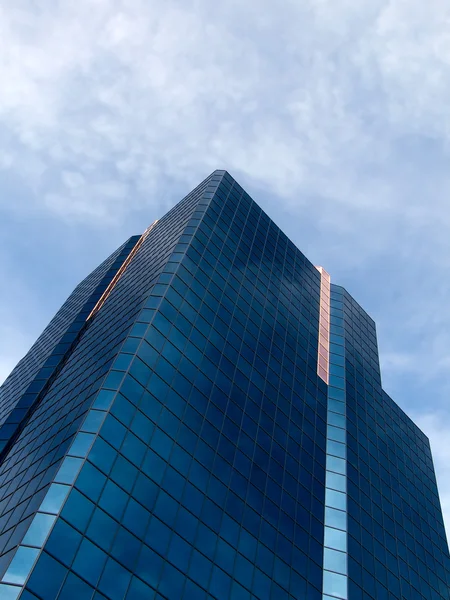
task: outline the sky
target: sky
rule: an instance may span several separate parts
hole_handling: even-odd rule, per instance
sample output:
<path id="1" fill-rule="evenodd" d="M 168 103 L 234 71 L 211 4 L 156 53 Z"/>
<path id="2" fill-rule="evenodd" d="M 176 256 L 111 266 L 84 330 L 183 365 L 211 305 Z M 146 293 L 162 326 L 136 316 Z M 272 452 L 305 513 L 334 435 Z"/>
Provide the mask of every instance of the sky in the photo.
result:
<path id="1" fill-rule="evenodd" d="M 324 265 L 335 283 L 343 285 L 376 321 L 384 388 L 430 437 L 447 528 L 450 532 L 450 277 L 450 110 L 450 4 L 443 0 L 301 0 L 227 0 L 213 4 L 206 0 L 79 0 L 72 2 L 37 3 L 31 0 L 17 0 L 0 5 L 0 274 L 3 284 L 0 300 L 0 381 L 6 377 L 78 282 L 126 238 L 144 230 L 214 169 L 227 169 L 314 264 Z"/>

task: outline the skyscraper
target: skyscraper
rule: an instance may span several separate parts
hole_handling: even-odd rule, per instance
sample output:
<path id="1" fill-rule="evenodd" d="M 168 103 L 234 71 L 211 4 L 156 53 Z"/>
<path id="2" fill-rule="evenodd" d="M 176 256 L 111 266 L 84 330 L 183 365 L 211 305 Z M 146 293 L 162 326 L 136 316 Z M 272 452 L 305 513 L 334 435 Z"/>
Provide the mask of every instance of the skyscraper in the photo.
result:
<path id="1" fill-rule="evenodd" d="M 0 390 L 0 600 L 135 600 L 266 599 L 285 600 L 449 600 L 449 556 L 428 439 L 382 389 L 374 322 L 343 288 L 333 284 L 325 270 L 312 265 L 226 171 L 216 171 L 142 235 L 130 239 L 78 286 Z"/>

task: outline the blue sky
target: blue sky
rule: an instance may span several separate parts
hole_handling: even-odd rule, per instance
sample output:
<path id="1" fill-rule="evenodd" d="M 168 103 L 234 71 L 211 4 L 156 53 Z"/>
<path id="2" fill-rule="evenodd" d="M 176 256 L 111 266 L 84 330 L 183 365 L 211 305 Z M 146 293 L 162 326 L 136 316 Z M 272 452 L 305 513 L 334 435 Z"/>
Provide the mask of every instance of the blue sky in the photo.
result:
<path id="1" fill-rule="evenodd" d="M 331 272 L 332 281 L 346 287 L 377 322 L 384 388 L 430 436 L 448 527 L 450 523 L 450 353 L 449 265 L 450 261 L 450 113 L 447 106 L 450 93 L 450 5 L 442 0 L 394 0 L 308 0 L 252 1 L 227 0 L 213 6 L 205 0 L 82 0 L 47 4 L 18 0 L 0 8 L 2 31 L 0 39 L 0 274 L 4 283 L 0 303 L 0 380 L 7 376 L 78 281 L 128 236 L 142 231 L 215 168 L 225 168 L 238 180 L 308 257 Z"/>

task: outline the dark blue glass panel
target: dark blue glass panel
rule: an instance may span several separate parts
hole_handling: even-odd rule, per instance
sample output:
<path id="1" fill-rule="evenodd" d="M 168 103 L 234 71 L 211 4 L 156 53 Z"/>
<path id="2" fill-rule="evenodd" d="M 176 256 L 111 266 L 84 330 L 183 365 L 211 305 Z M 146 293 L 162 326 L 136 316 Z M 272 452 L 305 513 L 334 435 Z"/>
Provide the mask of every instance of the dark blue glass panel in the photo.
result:
<path id="1" fill-rule="evenodd" d="M 67 572 L 66 568 L 47 554 L 44 551 L 39 558 L 27 583 L 27 588 L 38 596 L 44 600 L 49 600 L 57 597 L 63 581 Z"/>

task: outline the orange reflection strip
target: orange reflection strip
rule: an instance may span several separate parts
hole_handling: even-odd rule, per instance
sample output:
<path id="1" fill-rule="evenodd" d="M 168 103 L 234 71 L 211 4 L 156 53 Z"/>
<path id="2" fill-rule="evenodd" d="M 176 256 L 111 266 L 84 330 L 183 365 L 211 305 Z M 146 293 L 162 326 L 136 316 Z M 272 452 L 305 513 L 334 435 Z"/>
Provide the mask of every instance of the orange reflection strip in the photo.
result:
<path id="1" fill-rule="evenodd" d="M 330 294 L 331 282 L 330 275 L 321 267 L 316 267 L 321 274 L 320 295 L 319 331 L 319 349 L 317 375 L 328 384 L 329 382 L 329 349 L 330 327 Z"/>
<path id="2" fill-rule="evenodd" d="M 123 263 L 94 307 L 91 312 L 88 316 L 86 320 L 87 321 L 93 317 L 101 308 L 114 287 L 132 260 L 150 232 L 159 220 L 156 220 L 146 229 L 133 248 L 128 256 Z"/>

